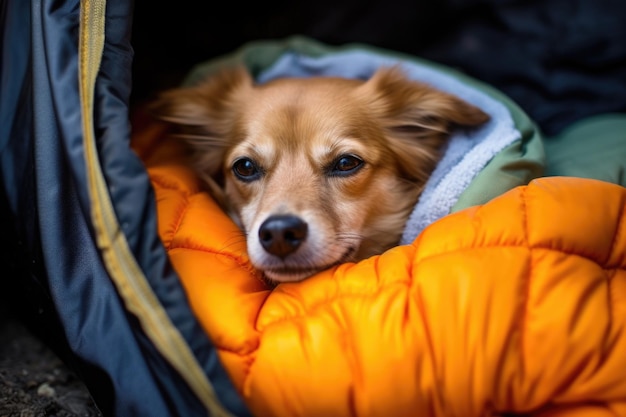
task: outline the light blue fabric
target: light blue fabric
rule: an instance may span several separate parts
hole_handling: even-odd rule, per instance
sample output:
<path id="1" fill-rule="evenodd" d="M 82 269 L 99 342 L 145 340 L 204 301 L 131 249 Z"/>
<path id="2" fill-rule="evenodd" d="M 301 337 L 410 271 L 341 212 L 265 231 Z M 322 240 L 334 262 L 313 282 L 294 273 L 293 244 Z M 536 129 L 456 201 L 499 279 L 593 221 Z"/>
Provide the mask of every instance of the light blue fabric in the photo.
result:
<path id="1" fill-rule="evenodd" d="M 368 51 L 352 50 L 318 57 L 312 57 L 292 52 L 286 53 L 270 67 L 258 75 L 257 81 L 263 83 L 281 77 L 338 76 L 346 78 L 367 79 L 380 67 L 399 65 L 405 72 L 409 78 L 428 84 L 442 91 L 452 94 L 478 107 L 491 116 L 491 120 L 480 128 L 473 130 L 459 130 L 454 132 L 442 159 L 430 178 L 406 225 L 401 243 L 406 244 L 412 242 L 428 225 L 449 213 L 461 194 L 476 176 L 495 155 L 509 145 L 521 138 L 521 134 L 516 128 L 512 117 L 506 106 L 476 88 L 469 86 L 452 76 L 425 65 L 414 62 L 410 62 Z"/>

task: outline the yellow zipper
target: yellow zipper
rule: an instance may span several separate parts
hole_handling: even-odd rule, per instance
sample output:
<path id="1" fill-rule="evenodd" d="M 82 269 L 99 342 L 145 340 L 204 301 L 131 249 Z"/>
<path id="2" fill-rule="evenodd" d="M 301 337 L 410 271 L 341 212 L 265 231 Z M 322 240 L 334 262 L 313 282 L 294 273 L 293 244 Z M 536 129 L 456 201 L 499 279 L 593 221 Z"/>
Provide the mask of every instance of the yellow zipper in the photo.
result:
<path id="1" fill-rule="evenodd" d="M 126 306 L 138 319 L 147 335 L 161 353 L 179 373 L 203 403 L 211 416 L 230 417 L 229 413 L 223 408 L 218 400 L 211 384 L 183 337 L 172 323 L 147 282 L 130 249 L 116 217 L 101 168 L 96 147 L 93 113 L 95 85 L 104 47 L 105 37 L 105 18 L 106 0 L 81 0 L 79 47 L 79 83 L 86 168 L 91 206 L 91 214 L 98 246 L 102 254 L 105 265 Z"/>

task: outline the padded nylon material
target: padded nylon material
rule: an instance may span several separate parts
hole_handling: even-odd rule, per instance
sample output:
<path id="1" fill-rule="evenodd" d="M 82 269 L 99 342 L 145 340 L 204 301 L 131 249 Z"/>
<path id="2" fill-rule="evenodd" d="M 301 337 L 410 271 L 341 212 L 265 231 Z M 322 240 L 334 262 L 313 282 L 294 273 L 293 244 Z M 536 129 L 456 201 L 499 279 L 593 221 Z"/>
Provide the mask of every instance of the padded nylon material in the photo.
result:
<path id="1" fill-rule="evenodd" d="M 218 348 L 222 362 L 253 413 L 258 416 L 482 416 L 513 412 L 538 416 L 626 414 L 626 200 L 625 188 L 593 180 L 556 177 L 535 180 L 487 203 L 448 216 L 430 226 L 412 245 L 398 247 L 357 264 L 344 264 L 299 283 L 282 284 L 272 291 L 266 289 L 246 258 L 244 239 L 235 226 L 201 190 L 193 174 L 179 161 L 163 156 L 172 155 L 175 144 L 162 143 L 148 160 L 150 176 L 155 186 L 159 213 L 159 233 L 186 288 L 195 313 Z"/>

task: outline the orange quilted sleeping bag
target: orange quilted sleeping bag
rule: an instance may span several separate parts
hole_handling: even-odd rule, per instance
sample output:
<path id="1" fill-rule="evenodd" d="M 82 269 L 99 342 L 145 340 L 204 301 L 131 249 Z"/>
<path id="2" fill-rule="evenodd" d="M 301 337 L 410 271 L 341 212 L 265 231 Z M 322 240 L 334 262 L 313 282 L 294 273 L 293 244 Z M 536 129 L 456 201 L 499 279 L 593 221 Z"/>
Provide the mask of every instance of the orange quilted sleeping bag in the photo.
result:
<path id="1" fill-rule="evenodd" d="M 431 225 L 413 244 L 396 248 L 357 264 L 344 264 L 299 283 L 283 284 L 270 292 L 247 261 L 245 243 L 237 228 L 201 189 L 195 177 L 176 155 L 175 144 L 165 142 L 161 126 L 153 125 L 139 134 L 137 149 L 148 165 L 158 201 L 160 235 L 187 290 L 192 308 L 218 348 L 221 359 L 240 393 L 255 416 L 487 416 L 517 414 L 540 416 L 626 416 L 626 189 L 599 181 L 568 178 L 545 178 L 515 189 L 489 203 L 452 214 Z"/>

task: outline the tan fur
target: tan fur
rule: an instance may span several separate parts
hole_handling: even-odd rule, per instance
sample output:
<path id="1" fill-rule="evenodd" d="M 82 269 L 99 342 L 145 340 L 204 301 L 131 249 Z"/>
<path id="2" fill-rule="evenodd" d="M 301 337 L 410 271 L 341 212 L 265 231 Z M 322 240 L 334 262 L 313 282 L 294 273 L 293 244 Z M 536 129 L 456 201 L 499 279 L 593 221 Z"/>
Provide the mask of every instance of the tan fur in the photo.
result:
<path id="1" fill-rule="evenodd" d="M 407 80 L 398 68 L 382 68 L 368 81 L 326 77 L 281 79 L 257 86 L 245 70 L 239 68 L 221 71 L 197 86 L 166 91 L 151 107 L 156 116 L 181 127 L 180 135 L 191 147 L 193 164 L 215 197 L 246 234 L 250 260 L 271 281 L 279 282 L 299 280 L 338 263 L 359 260 L 381 252 L 397 244 L 408 217 L 440 156 L 441 149 L 453 128 L 478 126 L 488 120 L 488 116 L 478 109 L 454 97 L 422 84 Z M 290 254 L 278 256 L 268 252 L 260 242 L 260 226 L 268 217 L 281 214 L 296 216 L 308 225 L 306 239 Z M 249 158 L 258 169 L 259 178 L 243 181 L 234 174 L 233 165 L 241 158 Z M 334 168 L 350 166 L 359 160 L 343 159 L 347 165 L 337 164 L 341 156 L 358 157 L 364 164 L 347 174 Z"/>

